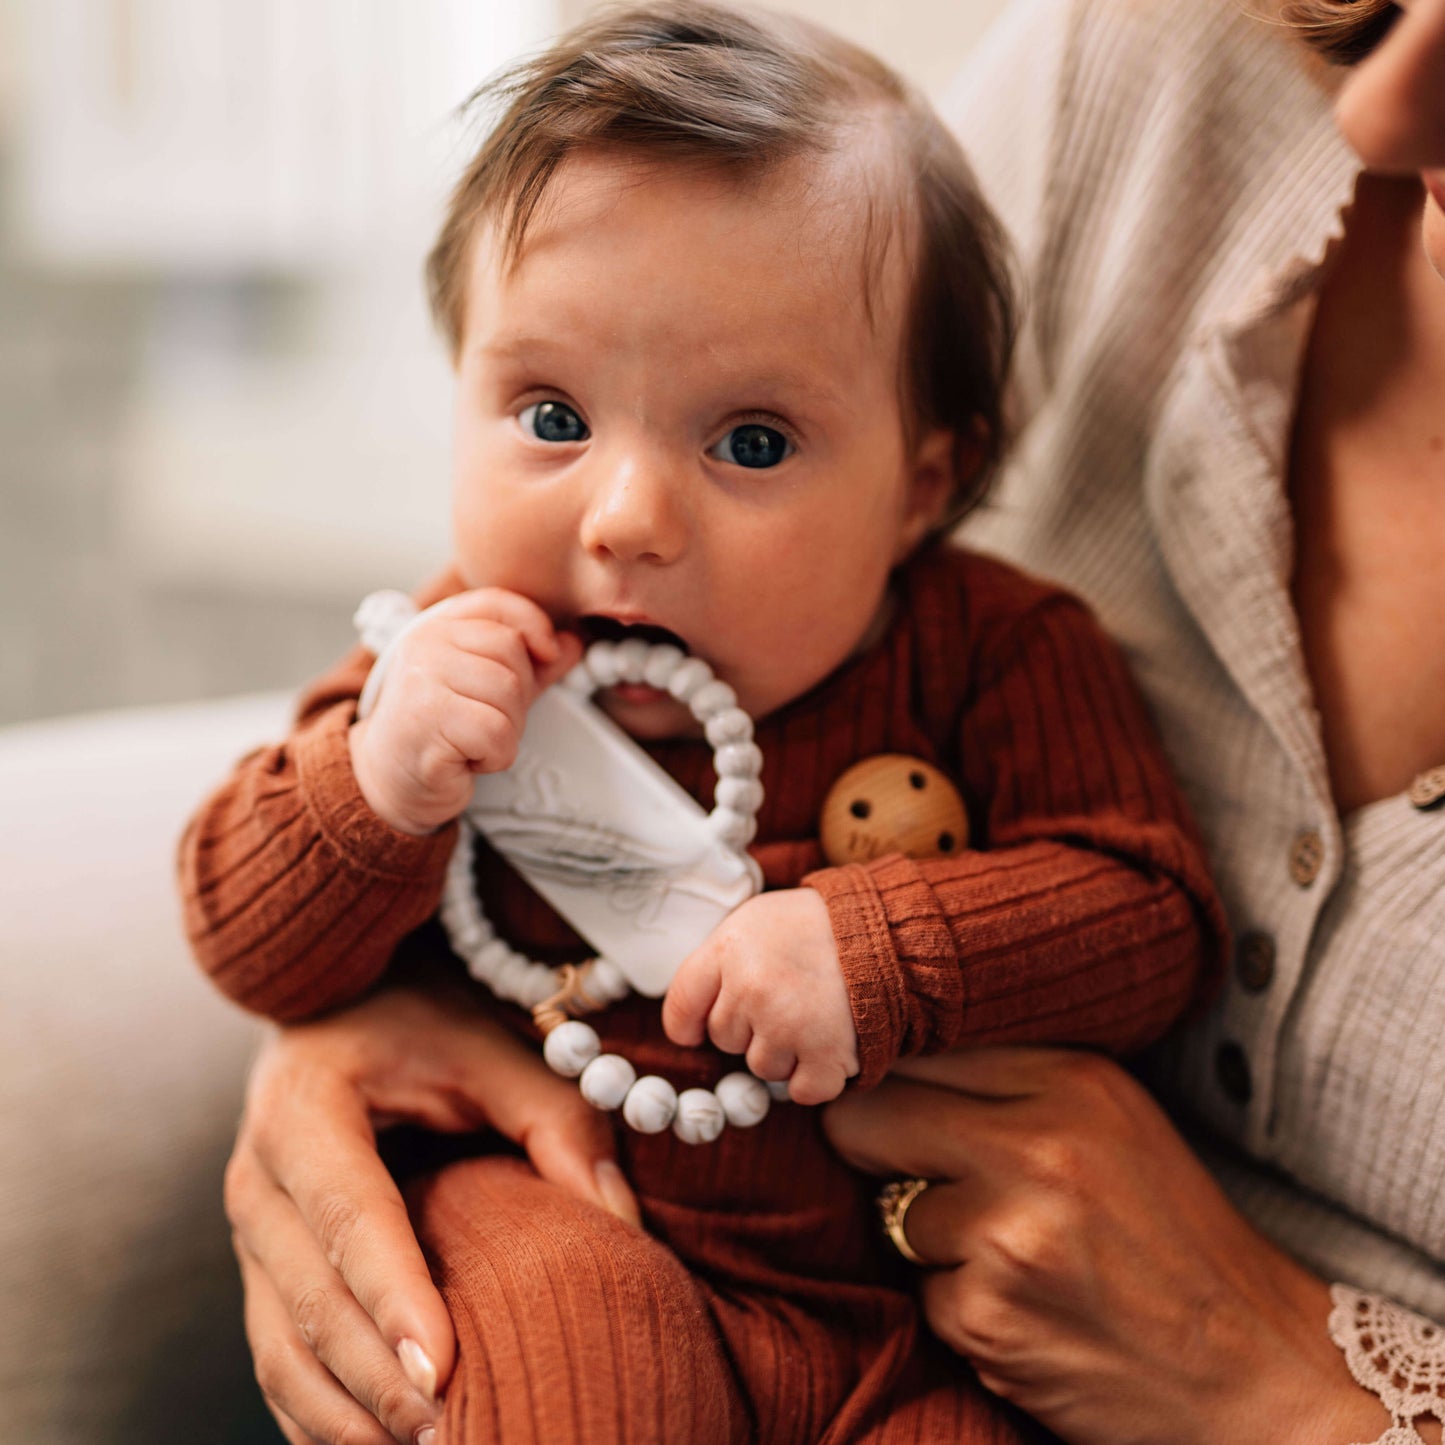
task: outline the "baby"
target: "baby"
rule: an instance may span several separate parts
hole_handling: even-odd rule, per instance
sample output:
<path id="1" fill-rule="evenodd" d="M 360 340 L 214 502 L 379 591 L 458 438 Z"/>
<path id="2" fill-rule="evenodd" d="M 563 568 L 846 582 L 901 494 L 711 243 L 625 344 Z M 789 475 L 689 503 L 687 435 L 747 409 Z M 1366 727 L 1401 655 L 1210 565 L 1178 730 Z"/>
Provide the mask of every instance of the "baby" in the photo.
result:
<path id="1" fill-rule="evenodd" d="M 372 658 L 358 652 L 312 690 L 286 743 L 247 758 L 191 824 L 181 856 L 189 929 L 203 966 L 241 1004 L 286 1021 L 334 1007 L 370 988 L 403 953 L 446 952 L 429 920 L 475 774 L 509 767 L 533 701 L 599 636 L 661 639 L 709 662 L 757 722 L 765 795 L 753 852 L 768 884 L 683 962 L 663 1002 L 634 997 L 593 1018 L 607 1048 L 684 1086 L 710 1087 L 739 1061 L 792 1094 L 760 1124 L 701 1147 L 625 1130 L 618 1147 L 649 1226 L 640 1233 L 548 1187 L 518 1161 L 485 1151 L 410 1182 L 408 1204 L 458 1328 L 460 1360 L 448 1394 L 445 1438 L 568 1441 L 992 1441 L 1018 1438 L 1005 1410 L 920 1329 L 905 1276 L 871 1219 L 871 1187 L 830 1156 L 811 1105 L 877 1082 L 900 1055 L 984 1042 L 1043 1041 L 1132 1050 L 1158 1036 L 1195 996 L 1219 949 L 1223 927 L 1194 832 L 1121 661 L 1080 603 L 995 562 L 937 541 L 980 494 L 998 446 L 1012 307 L 999 234 L 955 145 L 930 110 L 877 61 L 816 28 L 690 2 L 604 13 L 507 78 L 504 112 L 461 181 L 428 268 L 434 307 L 456 361 L 454 568 L 419 600 L 447 599 L 402 642 L 375 710 L 357 722 L 356 700 Z M 823 798 L 849 765 L 884 752 L 914 755 L 947 772 L 967 798 L 974 846 L 924 861 L 892 855 L 828 868 L 816 842 Z M 597 702 L 696 798 L 710 800 L 713 751 L 669 692 L 624 682 Z M 493 853 L 480 850 L 477 885 L 500 936 L 535 959 L 578 959 L 586 947 Z M 527 1014 L 497 1003 L 497 1013 L 536 1038 Z"/>

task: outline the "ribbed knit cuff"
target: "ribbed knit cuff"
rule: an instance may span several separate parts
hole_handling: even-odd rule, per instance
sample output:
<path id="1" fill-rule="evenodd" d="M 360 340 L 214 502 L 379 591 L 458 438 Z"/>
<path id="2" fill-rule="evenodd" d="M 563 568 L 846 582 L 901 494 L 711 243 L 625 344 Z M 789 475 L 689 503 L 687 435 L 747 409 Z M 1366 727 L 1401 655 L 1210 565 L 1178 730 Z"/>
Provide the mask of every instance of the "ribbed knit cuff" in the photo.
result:
<path id="1" fill-rule="evenodd" d="M 303 796 L 322 836 L 353 868 L 372 876 L 402 883 L 442 876 L 455 842 L 456 824 L 421 838 L 397 831 L 372 811 L 360 791 L 351 763 L 347 732 L 355 718 L 355 701 L 346 701 L 327 709 L 294 738 L 291 747 Z"/>
<path id="2" fill-rule="evenodd" d="M 864 1089 L 878 1084 L 897 1059 L 904 1031 L 905 989 L 881 897 L 866 869 L 856 864 L 809 873 L 801 883 L 818 891 L 828 908 L 857 1034 L 860 1071 L 853 1084 Z"/>

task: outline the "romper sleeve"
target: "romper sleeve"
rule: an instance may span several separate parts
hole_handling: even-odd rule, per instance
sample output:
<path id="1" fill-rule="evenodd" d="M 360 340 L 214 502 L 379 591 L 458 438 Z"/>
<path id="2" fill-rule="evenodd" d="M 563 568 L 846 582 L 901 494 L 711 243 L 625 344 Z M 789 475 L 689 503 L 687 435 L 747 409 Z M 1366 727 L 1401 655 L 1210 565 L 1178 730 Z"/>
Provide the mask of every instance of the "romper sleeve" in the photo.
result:
<path id="1" fill-rule="evenodd" d="M 224 994 L 248 1009 L 286 1023 L 331 1009 L 366 991 L 381 976 L 400 941 L 437 909 L 455 833 L 455 824 L 422 838 L 395 831 L 367 806 L 352 772 L 347 735 L 373 655 L 358 647 L 304 692 L 293 731 L 283 742 L 249 753 L 195 814 L 181 839 L 178 864 L 185 930 L 197 960 Z M 416 600 L 424 607 L 460 589 L 460 580 L 449 573 L 423 589 Z"/>
<path id="2" fill-rule="evenodd" d="M 958 731 L 960 768 L 974 811 L 977 848 L 946 859 L 910 860 L 899 855 L 817 872 L 805 879 L 828 905 L 859 1037 L 861 1086 L 876 1084 L 899 1056 L 970 1044 L 1021 1042 L 1090 1045 L 1121 1053 L 1145 1046 L 1185 1011 L 1219 970 L 1227 930 L 1198 836 L 1122 657 L 1081 602 L 1053 592 L 975 653 L 975 676 Z"/>

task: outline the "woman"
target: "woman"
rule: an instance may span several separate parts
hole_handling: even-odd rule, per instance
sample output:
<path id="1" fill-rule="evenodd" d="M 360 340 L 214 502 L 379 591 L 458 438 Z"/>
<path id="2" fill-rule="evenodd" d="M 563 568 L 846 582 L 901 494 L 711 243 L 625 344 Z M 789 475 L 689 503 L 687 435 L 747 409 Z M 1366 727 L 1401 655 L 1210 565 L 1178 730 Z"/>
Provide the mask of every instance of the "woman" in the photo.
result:
<path id="1" fill-rule="evenodd" d="M 1085 593 L 1128 647 L 1205 825 L 1240 938 L 1234 979 L 1156 1072 L 1190 1143 L 1125 1073 L 1103 1062 L 1020 1049 L 914 1063 L 910 1077 L 838 1107 L 831 1124 L 840 1148 L 875 1171 L 932 1178 L 903 1221 L 909 1246 L 942 1269 L 924 1280 L 933 1325 L 999 1390 L 1068 1441 L 1374 1441 L 1389 1420 L 1326 1333 L 1330 1280 L 1343 1277 L 1445 1320 L 1445 1216 L 1439 1212 L 1445 1086 L 1433 1056 L 1445 1019 L 1440 944 L 1445 909 L 1445 674 L 1432 620 L 1445 613 L 1445 233 L 1445 0 L 1410 0 L 1382 43 L 1394 6 L 1317 0 L 1288 17 L 1346 52 L 1371 50 L 1339 96 L 1340 126 L 1368 165 L 1403 179 L 1366 178 L 1330 122 L 1334 84 L 1295 41 L 1222 0 L 1038 0 L 1013 13 L 961 88 L 960 132 L 1020 243 L 1033 294 L 1018 461 L 980 538 Z M 422 1439 L 455 1350 L 450 1326 L 373 1143 L 376 1120 L 401 1116 L 446 1129 L 488 1121 L 526 1146 L 542 1172 L 626 1216 L 632 1207 L 600 1124 L 530 1056 L 423 997 L 397 993 L 282 1037 L 260 1066 L 228 1183 L 259 1374 L 291 1441 Z M 956 1127 L 915 1139 L 907 1126 L 916 1089 L 945 1086 Z"/>

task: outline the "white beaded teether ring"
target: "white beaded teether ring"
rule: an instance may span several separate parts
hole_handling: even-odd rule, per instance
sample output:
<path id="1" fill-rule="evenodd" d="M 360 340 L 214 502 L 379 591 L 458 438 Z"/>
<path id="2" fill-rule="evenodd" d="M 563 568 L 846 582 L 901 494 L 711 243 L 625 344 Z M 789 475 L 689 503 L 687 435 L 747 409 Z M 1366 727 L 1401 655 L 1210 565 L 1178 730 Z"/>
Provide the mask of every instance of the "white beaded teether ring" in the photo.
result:
<path id="1" fill-rule="evenodd" d="M 786 1098 L 787 1085 L 768 1085 L 741 1070 L 725 1076 L 714 1090 L 687 1089 L 680 1096 L 670 1083 L 655 1075 L 640 1077 L 622 1056 L 602 1053 L 597 1031 L 571 1014 L 595 1011 L 626 996 L 631 989 L 619 969 L 605 958 L 555 968 L 529 959 L 497 936 L 476 896 L 473 873 L 475 829 L 464 814 L 448 872 L 439 916 L 452 946 L 473 975 L 499 997 L 529 1008 L 544 1034 L 543 1058 L 557 1074 L 579 1080 L 582 1095 L 596 1108 L 621 1111 L 625 1121 L 638 1132 L 657 1133 L 670 1127 L 686 1143 L 716 1140 L 725 1123 L 748 1128 L 765 1117 L 773 1097 Z M 642 683 L 669 693 L 689 708 L 713 748 L 718 781 L 708 825 L 725 844 L 741 853 L 756 832 L 756 814 L 762 802 L 761 753 L 753 740 L 753 723 L 728 684 L 716 678 L 708 664 L 672 646 L 633 639 L 593 642 L 580 662 L 559 685 L 584 696 L 621 682 Z"/>

